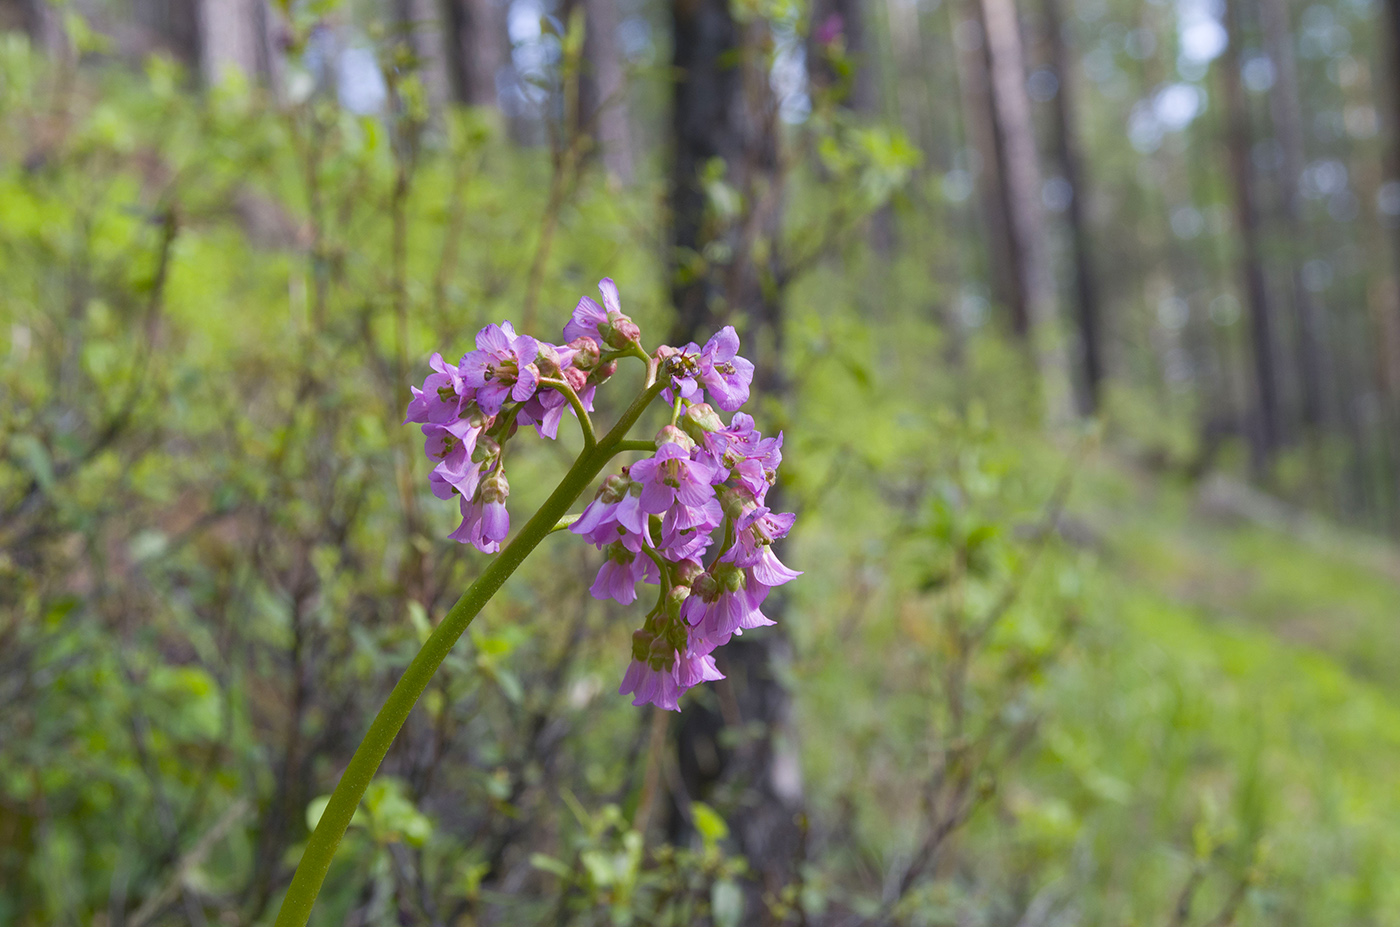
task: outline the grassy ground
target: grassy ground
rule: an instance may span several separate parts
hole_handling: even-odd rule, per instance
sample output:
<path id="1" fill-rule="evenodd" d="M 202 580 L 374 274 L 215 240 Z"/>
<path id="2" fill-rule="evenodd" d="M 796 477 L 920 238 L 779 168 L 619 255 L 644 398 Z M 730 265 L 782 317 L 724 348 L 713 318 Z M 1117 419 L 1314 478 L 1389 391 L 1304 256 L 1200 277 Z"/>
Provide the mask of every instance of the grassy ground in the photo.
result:
<path id="1" fill-rule="evenodd" d="M 1082 699 L 1079 712 L 1066 708 L 1070 731 L 1096 742 L 1105 773 L 1132 786 L 1128 804 L 1157 809 L 1154 820 L 1122 814 L 1104 826 L 1182 846 L 1179 870 L 1190 845 L 1181 829 L 1189 817 L 1162 821 L 1161 809 L 1199 807 L 1197 821 L 1217 830 L 1224 857 L 1253 843 L 1258 879 L 1249 903 L 1265 921 L 1280 923 L 1395 923 L 1400 907 L 1400 796 L 1395 773 L 1400 757 L 1400 550 L 1301 519 L 1265 525 L 1239 515 L 1222 483 L 1203 494 L 1102 457 L 1087 468 L 1070 510 L 1092 528 L 1103 549 L 1096 643 L 1084 656 L 1096 670 L 1069 674 L 1061 698 Z"/>

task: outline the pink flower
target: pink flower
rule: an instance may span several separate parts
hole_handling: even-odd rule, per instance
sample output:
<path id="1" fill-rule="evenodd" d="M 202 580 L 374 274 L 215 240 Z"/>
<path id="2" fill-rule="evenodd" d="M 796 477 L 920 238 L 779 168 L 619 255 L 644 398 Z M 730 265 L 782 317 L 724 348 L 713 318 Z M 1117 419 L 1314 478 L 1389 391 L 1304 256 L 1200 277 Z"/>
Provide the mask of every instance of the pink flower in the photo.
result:
<path id="1" fill-rule="evenodd" d="M 446 363 L 438 353 L 433 353 L 428 364 L 434 372 L 427 377 L 422 388 L 411 387 L 412 399 L 408 407 L 405 424 L 410 422 L 440 424 L 450 423 L 458 419 L 464 405 L 473 397 L 474 391 L 465 384 L 457 367 Z"/>
<path id="2" fill-rule="evenodd" d="M 464 355 L 458 367 L 466 385 L 476 389 L 475 397 L 484 414 L 495 415 L 507 399 L 522 403 L 533 395 L 538 385 L 539 371 L 535 361 L 539 352 L 537 340 L 527 335 L 516 335 L 510 322 L 503 322 L 500 326 L 489 324 L 476 335 L 477 349 Z"/>
<path id="3" fill-rule="evenodd" d="M 637 462 L 630 469 L 632 478 L 642 485 L 640 504 L 642 511 L 661 515 L 674 505 L 696 507 L 704 505 L 715 496 L 710 481 L 715 465 L 706 459 L 692 459 L 684 447 L 674 442 L 667 442 L 660 447 L 653 458 Z"/>

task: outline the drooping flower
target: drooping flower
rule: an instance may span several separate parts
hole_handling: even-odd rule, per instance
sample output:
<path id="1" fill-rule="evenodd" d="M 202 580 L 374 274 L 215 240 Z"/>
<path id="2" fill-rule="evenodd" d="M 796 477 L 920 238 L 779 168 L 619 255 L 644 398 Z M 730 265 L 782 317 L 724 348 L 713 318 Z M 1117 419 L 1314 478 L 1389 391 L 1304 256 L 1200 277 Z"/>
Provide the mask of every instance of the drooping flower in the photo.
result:
<path id="1" fill-rule="evenodd" d="M 470 543 L 484 553 L 496 553 L 509 531 L 509 516 L 504 502 L 509 494 L 509 486 L 504 474 L 498 467 L 483 479 L 476 493 L 471 497 L 463 496 L 461 504 L 462 523 L 449 537 L 463 543 Z"/>
<path id="2" fill-rule="evenodd" d="M 480 473 L 480 464 L 473 460 L 477 443 L 482 433 L 481 427 L 471 425 L 469 421 L 460 419 L 448 425 L 426 424 L 422 426 L 425 437 L 425 452 L 429 458 L 438 461 L 429 478 L 435 495 L 444 499 L 450 498 L 454 490 L 468 498 L 474 494 Z"/>
<path id="3" fill-rule="evenodd" d="M 641 486 L 624 474 L 609 476 L 579 518 L 570 528 L 571 532 L 587 538 L 600 549 L 620 539 L 633 552 L 639 551 L 646 540 L 647 528 L 646 515 L 640 508 Z"/>
<path id="4" fill-rule="evenodd" d="M 620 695 L 634 694 L 632 704 L 639 707 L 649 703 L 666 710 L 679 711 L 678 699 L 686 690 L 677 683 L 673 668 L 655 667 L 648 663 L 634 659 L 629 665 L 619 690 Z"/>
<path id="5" fill-rule="evenodd" d="M 787 535 L 795 519 L 794 513 L 774 514 L 766 506 L 758 506 L 740 517 L 736 525 L 736 543 L 722 559 L 746 570 L 755 581 L 765 587 L 772 587 L 784 584 L 799 576 L 802 572 L 792 570 L 781 563 L 771 548 L 772 542 Z"/>
<path id="6" fill-rule="evenodd" d="M 767 594 L 768 589 L 749 590 L 746 575 L 731 566 L 717 564 L 713 571 L 698 578 L 692 586 L 692 593 L 682 606 L 681 617 L 692 629 L 692 644 L 698 652 L 709 653 L 728 642 L 732 636 L 748 629 L 776 624 L 761 613 L 760 607 Z"/>
<path id="7" fill-rule="evenodd" d="M 637 599 L 636 584 L 640 581 L 654 584 L 659 582 L 659 570 L 649 556 L 632 550 L 621 542 L 615 542 L 606 548 L 606 559 L 589 591 L 597 599 L 613 599 L 624 605 L 630 604 Z"/>

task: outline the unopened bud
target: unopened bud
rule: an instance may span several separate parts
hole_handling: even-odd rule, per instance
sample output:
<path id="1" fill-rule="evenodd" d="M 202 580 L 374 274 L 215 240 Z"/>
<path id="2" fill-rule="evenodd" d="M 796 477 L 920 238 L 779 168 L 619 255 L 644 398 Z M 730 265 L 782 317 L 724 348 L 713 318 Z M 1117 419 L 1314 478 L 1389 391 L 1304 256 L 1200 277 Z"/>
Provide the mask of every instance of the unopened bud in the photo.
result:
<path id="1" fill-rule="evenodd" d="M 589 376 L 588 382 L 596 385 L 600 385 L 616 373 L 617 365 L 617 360 L 613 360 L 603 363 L 601 363 L 593 369 Z"/>
<path id="2" fill-rule="evenodd" d="M 741 487 L 727 487 L 719 492 L 719 500 L 725 516 L 736 522 L 749 511 L 757 507 L 757 502 L 749 491 Z"/>
<path id="3" fill-rule="evenodd" d="M 460 419 L 468 422 L 474 428 L 488 428 L 494 417 L 488 416 L 484 414 L 474 399 L 467 403 L 460 413 Z"/>
<path id="4" fill-rule="evenodd" d="M 713 408 L 708 403 L 698 403 L 688 407 L 679 420 L 680 427 L 698 443 L 703 442 L 705 434 L 717 432 L 723 429 L 724 425 L 720 418 Z"/>
<path id="5" fill-rule="evenodd" d="M 488 463 L 498 458 L 500 453 L 500 444 L 492 438 L 483 435 L 478 439 L 471 458 L 474 463 Z"/>
<path id="6" fill-rule="evenodd" d="M 588 379 L 588 374 L 584 371 L 576 367 L 568 367 L 562 373 L 562 378 L 576 393 L 582 391 L 586 386 Z"/>
<path id="7" fill-rule="evenodd" d="M 632 657 L 640 662 L 647 662 L 654 638 L 652 634 L 644 629 L 639 629 L 632 634 Z"/>
<path id="8" fill-rule="evenodd" d="M 509 497 L 509 484 L 502 469 L 497 468 L 483 479 L 481 485 L 481 498 L 484 503 L 503 502 Z"/>
<path id="9" fill-rule="evenodd" d="M 626 493 L 632 482 L 626 475 L 614 475 L 606 477 L 595 498 L 606 504 L 614 504 L 620 501 Z"/>
<path id="10" fill-rule="evenodd" d="M 699 595 L 705 602 L 711 602 L 718 596 L 719 586 L 712 574 L 703 572 L 691 582 L 692 594 Z"/>
<path id="11" fill-rule="evenodd" d="M 673 564 L 673 574 L 677 583 L 689 586 L 704 572 L 703 566 L 697 561 L 692 559 L 686 559 Z"/>
<path id="12" fill-rule="evenodd" d="M 678 427 L 671 425 L 667 425 L 658 432 L 655 438 L 655 444 L 658 449 L 669 442 L 677 444 L 688 453 L 696 446 L 696 442 L 687 435 Z"/>
<path id="13" fill-rule="evenodd" d="M 640 329 L 630 318 L 624 315 L 619 315 L 618 317 L 609 319 L 608 330 L 605 335 L 605 339 L 608 346 L 618 350 L 624 350 L 630 345 L 640 341 Z"/>
<path id="14" fill-rule="evenodd" d="M 559 378 L 561 374 L 559 353 L 554 345 L 542 341 L 537 343 L 537 351 L 536 366 L 541 375 L 552 378 Z"/>
<path id="15" fill-rule="evenodd" d="M 572 366 L 586 372 L 590 371 L 598 365 L 601 352 L 598 342 L 590 336 L 580 336 L 569 343 L 568 347 L 575 351 L 572 362 Z"/>
<path id="16" fill-rule="evenodd" d="M 674 661 L 676 647 L 662 635 L 652 640 L 648 653 L 646 662 L 654 669 L 658 670 L 670 668 Z"/>
<path id="17" fill-rule="evenodd" d="M 689 596 L 691 592 L 690 587 L 682 585 L 674 585 L 667 591 L 665 602 L 665 610 L 674 623 L 679 620 L 681 605 Z"/>

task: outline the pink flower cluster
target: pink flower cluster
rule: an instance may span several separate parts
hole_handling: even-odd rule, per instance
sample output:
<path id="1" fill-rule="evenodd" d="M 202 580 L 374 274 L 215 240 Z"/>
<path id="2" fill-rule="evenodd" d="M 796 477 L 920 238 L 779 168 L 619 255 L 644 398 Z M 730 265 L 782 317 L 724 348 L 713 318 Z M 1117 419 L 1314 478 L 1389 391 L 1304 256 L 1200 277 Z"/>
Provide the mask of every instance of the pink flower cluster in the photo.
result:
<path id="1" fill-rule="evenodd" d="M 634 696 L 633 703 L 678 710 L 678 697 L 697 683 L 721 678 L 713 651 L 746 630 L 773 624 L 760 610 L 771 590 L 801 575 L 780 563 L 771 545 L 788 534 L 795 516 L 771 512 L 765 501 L 781 460 L 782 435 L 764 437 L 740 407 L 748 398 L 754 365 L 738 354 L 739 338 L 728 325 L 702 346 L 661 347 L 651 357 L 666 385 L 661 394 L 673 408 L 673 420 L 656 435 L 654 454 L 607 478 L 571 529 L 606 554 L 590 593 L 628 605 L 637 600 L 638 584 L 659 586 L 657 602 L 633 637 L 632 658 L 619 691 Z M 607 279 L 599 285 L 604 305 L 583 297 L 563 331 L 565 345 L 549 345 L 515 333 L 509 324 L 487 326 L 477 337 L 477 348 L 453 367 L 434 354 L 431 373 L 410 403 L 408 420 L 422 423 L 429 456 L 438 461 L 430 478 L 435 494 L 445 499 L 458 494 L 464 521 L 451 536 L 491 553 L 498 549 L 510 526 L 504 503 L 509 491 L 501 464 L 501 448 L 520 422 L 534 424 L 541 435 L 554 438 L 570 389 L 591 410 L 594 389 L 614 372 L 618 355 L 640 355 L 638 327 L 621 312 L 615 285 Z M 726 425 L 716 410 L 735 413 Z"/>

